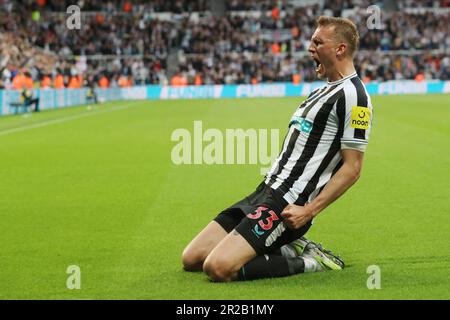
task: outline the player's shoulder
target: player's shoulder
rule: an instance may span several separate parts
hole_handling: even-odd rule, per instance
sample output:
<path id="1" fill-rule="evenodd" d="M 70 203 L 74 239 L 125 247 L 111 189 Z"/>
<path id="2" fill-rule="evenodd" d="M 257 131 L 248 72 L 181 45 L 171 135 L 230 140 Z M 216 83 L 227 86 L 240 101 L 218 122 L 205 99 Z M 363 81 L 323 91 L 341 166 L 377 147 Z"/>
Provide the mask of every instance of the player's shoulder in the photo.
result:
<path id="1" fill-rule="evenodd" d="M 367 107 L 371 105 L 371 99 L 363 82 L 356 74 L 355 75 L 345 80 L 343 84 L 343 88 L 346 96 L 354 98 L 357 102 L 358 106 Z"/>
<path id="2" fill-rule="evenodd" d="M 312 97 L 318 93 L 320 92 L 318 91 L 323 91 L 325 86 L 320 86 L 322 87 L 318 87 L 313 90 L 308 94 L 307 98 L 311 98 Z"/>

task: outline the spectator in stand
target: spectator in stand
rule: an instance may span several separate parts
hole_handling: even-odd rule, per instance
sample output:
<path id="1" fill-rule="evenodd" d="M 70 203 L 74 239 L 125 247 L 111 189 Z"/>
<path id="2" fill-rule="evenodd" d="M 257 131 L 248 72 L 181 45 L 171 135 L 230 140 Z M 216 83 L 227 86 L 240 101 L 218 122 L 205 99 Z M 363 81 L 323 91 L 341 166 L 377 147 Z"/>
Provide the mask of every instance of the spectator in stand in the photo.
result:
<path id="1" fill-rule="evenodd" d="M 108 78 L 107 79 L 106 75 L 102 75 L 99 80 L 98 84 L 100 88 L 105 89 L 105 88 L 109 88 L 110 84 L 110 82 Z"/>
<path id="2" fill-rule="evenodd" d="M 184 86 L 188 85 L 188 83 L 187 79 L 183 74 L 182 72 L 178 72 L 171 78 L 170 83 L 170 85 L 175 86 Z"/>
<path id="3" fill-rule="evenodd" d="M 51 87 L 51 81 L 52 83 L 50 76 L 47 74 L 45 74 L 42 76 L 41 83 L 40 87 L 43 89 L 47 89 Z"/>
<path id="4" fill-rule="evenodd" d="M 59 71 L 54 80 L 54 85 L 52 86 L 56 89 L 63 89 L 65 87 L 64 82 L 64 78 L 63 76 Z"/>
<path id="5" fill-rule="evenodd" d="M 164 12 L 183 13 L 207 9 L 207 1 L 180 1 L 149 0 L 105 1 L 96 0 L 80 2 L 82 11 L 93 11 L 97 14 L 83 16 L 82 30 L 68 30 L 65 26 L 65 14 L 56 14 L 66 9 L 70 1 L 43 0 L 35 1 L 0 1 L 0 66 L 3 70 L 1 77 L 4 86 L 20 89 L 26 85 L 23 74 L 16 75 L 20 68 L 26 67 L 34 83 L 42 79 L 43 74 L 51 75 L 54 88 L 79 87 L 83 79 L 73 79 L 74 73 L 84 77 L 93 76 L 99 80 L 105 76 L 109 87 L 125 85 L 120 75 L 125 75 L 134 85 L 168 84 L 167 63 L 169 52 L 180 49 L 180 72 L 184 73 L 188 84 L 211 84 L 292 81 L 299 81 L 294 75 L 299 75 L 302 82 L 314 80 L 314 71 L 305 55 L 314 24 L 314 18 L 325 10 L 341 13 L 343 9 L 356 8 L 353 18 L 359 27 L 361 35 L 361 51 L 355 59 L 362 77 L 367 80 L 414 79 L 421 69 L 425 78 L 449 80 L 448 51 L 450 47 L 450 13 L 421 11 L 416 13 L 406 12 L 404 7 L 448 7 L 449 0 L 423 0 L 419 1 L 401 0 L 396 3 L 401 10 L 383 12 L 383 30 L 371 30 L 366 27 L 366 8 L 371 2 L 367 0 L 350 0 L 324 1 L 322 6 L 313 4 L 295 8 L 287 1 L 269 0 L 225 1 L 228 11 L 242 10 L 261 11 L 261 16 L 244 17 L 230 13 L 220 18 L 206 13 L 198 19 L 193 19 L 188 15 L 173 15 L 170 20 L 150 17 L 146 12 Z M 414 54 L 382 54 L 378 51 L 408 50 L 420 50 Z M 93 60 L 85 57 L 99 54 L 103 59 Z M 426 50 L 434 50 L 430 56 Z"/>

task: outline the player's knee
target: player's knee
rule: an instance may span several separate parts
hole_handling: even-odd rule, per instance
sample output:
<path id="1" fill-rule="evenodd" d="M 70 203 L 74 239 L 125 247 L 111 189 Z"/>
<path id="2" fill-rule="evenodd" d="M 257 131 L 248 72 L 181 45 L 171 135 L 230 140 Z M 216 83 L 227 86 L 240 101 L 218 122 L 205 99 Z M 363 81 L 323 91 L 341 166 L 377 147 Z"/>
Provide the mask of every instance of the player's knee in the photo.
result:
<path id="1" fill-rule="evenodd" d="M 203 270 L 208 276 L 212 281 L 219 282 L 228 282 L 232 280 L 234 274 L 233 270 L 229 267 L 227 263 L 221 259 L 208 259 L 203 263 Z"/>
<path id="2" fill-rule="evenodd" d="M 184 270 L 189 271 L 201 271 L 202 269 L 203 259 L 202 255 L 195 251 L 188 248 L 187 248 L 183 251 L 182 256 L 182 261 Z"/>

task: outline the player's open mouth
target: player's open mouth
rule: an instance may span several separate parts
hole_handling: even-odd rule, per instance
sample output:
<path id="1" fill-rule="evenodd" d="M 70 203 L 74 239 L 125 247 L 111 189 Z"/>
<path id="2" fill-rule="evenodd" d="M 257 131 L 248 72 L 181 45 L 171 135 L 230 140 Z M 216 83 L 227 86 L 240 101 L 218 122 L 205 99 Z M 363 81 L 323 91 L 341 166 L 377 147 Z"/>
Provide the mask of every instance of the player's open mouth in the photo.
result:
<path id="1" fill-rule="evenodd" d="M 323 67 L 321 63 L 318 59 L 314 58 L 313 58 L 316 64 L 316 71 L 317 73 L 321 73 L 322 70 L 323 72 Z"/>

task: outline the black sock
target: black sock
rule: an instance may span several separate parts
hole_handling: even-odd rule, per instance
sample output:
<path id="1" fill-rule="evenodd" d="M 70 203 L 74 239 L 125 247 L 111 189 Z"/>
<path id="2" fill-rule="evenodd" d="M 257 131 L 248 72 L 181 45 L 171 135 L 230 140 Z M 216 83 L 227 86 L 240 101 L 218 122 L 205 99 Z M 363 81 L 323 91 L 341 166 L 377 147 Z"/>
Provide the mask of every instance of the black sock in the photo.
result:
<path id="1" fill-rule="evenodd" d="M 281 248 L 278 248 L 276 249 L 269 254 L 271 255 L 282 255 L 282 253 Z"/>
<path id="2" fill-rule="evenodd" d="M 304 272 L 304 262 L 302 257 L 288 258 L 277 255 L 263 255 L 256 257 L 243 266 L 239 271 L 238 276 L 238 280 L 244 281 L 245 280 L 251 280 L 265 278 L 282 277 Z"/>

